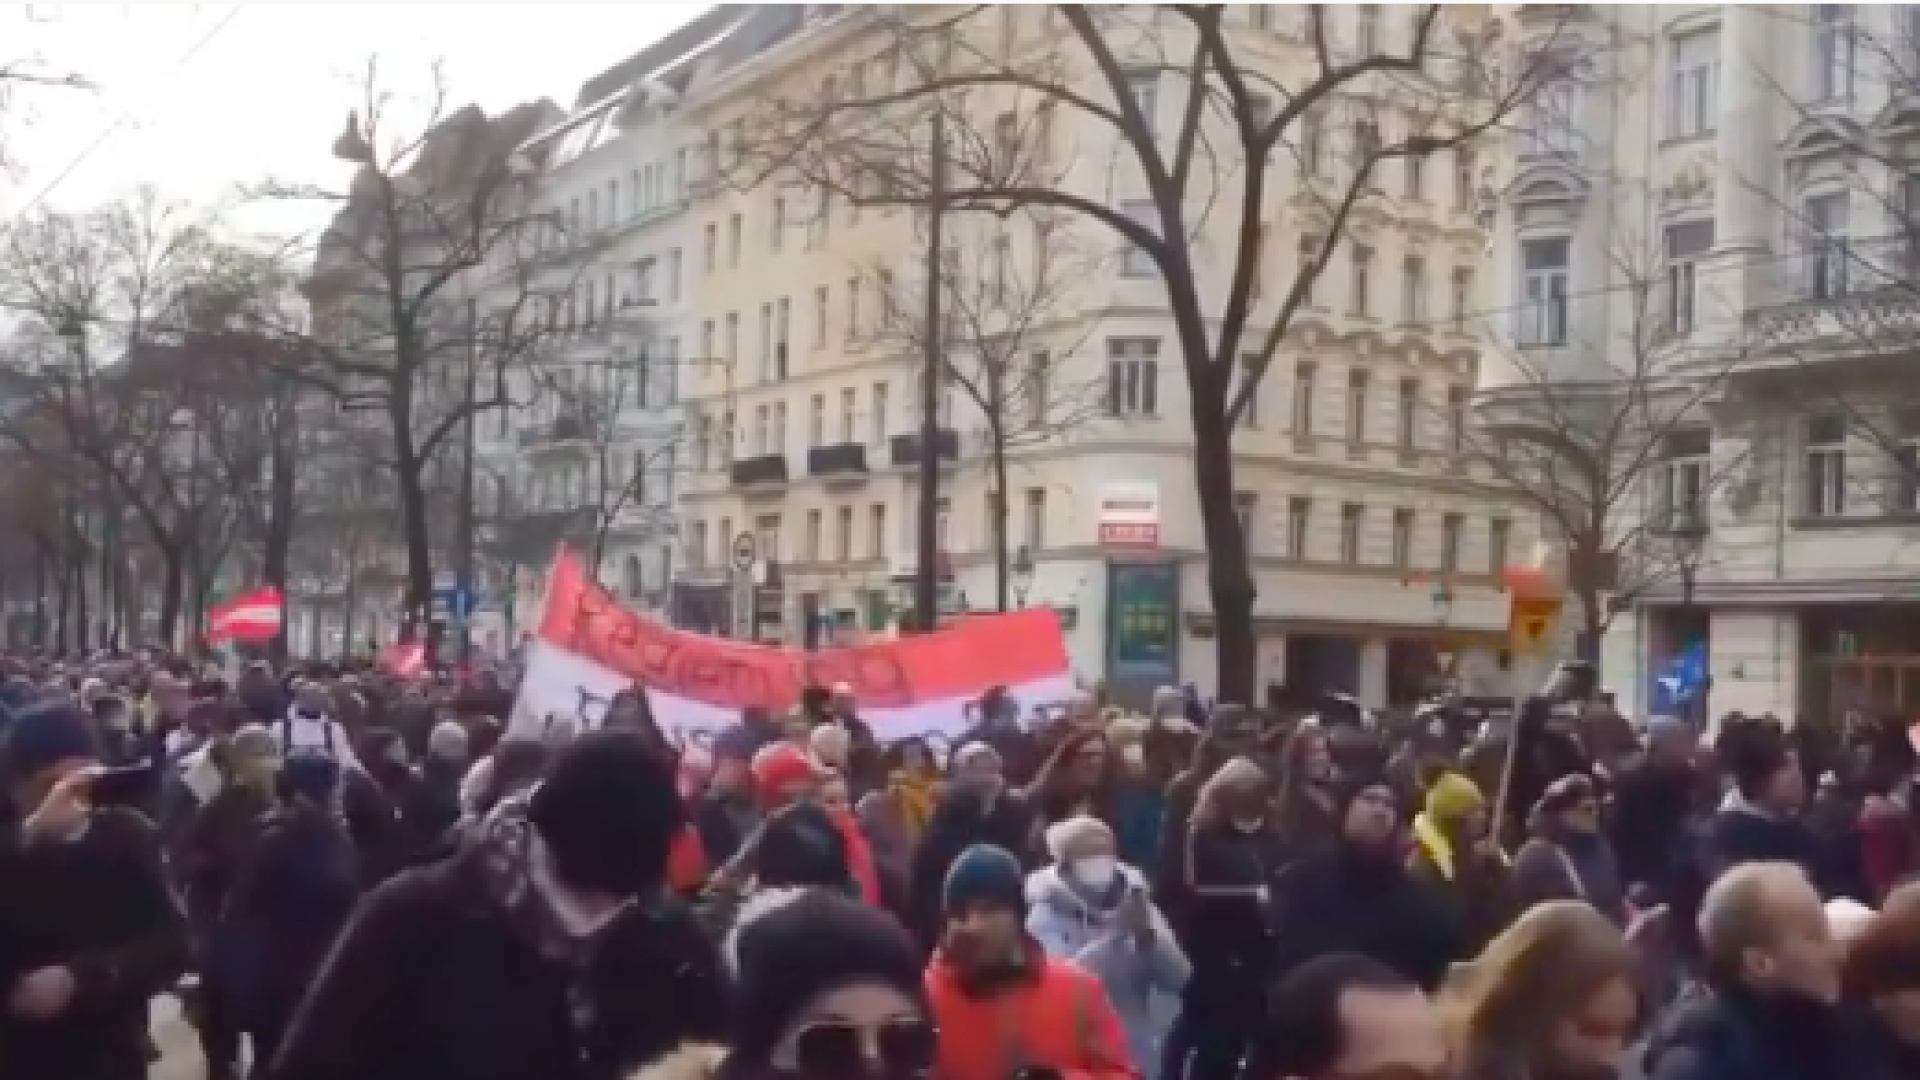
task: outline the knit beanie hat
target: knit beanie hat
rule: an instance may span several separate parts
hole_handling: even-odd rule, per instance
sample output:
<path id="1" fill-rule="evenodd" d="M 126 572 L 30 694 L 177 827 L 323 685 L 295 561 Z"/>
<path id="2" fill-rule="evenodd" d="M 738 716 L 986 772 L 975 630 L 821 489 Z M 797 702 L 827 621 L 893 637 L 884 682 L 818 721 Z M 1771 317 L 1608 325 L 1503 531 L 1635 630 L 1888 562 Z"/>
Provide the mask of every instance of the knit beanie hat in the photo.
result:
<path id="1" fill-rule="evenodd" d="M 779 811 L 764 824 L 753 854 L 755 877 L 762 887 L 788 888 L 803 887 L 832 887 L 851 894 L 853 884 L 845 842 L 838 827 L 823 808 L 810 802 L 802 802 Z"/>
<path id="2" fill-rule="evenodd" d="M 815 778 L 814 764 L 805 752 L 789 744 L 777 743 L 765 747 L 756 754 L 751 765 L 757 797 L 763 803 L 770 804 L 778 802 L 783 792 L 792 788 L 811 783 Z"/>
<path id="3" fill-rule="evenodd" d="M 1486 807 L 1485 795 L 1474 781 L 1458 773 L 1448 772 L 1436 779 L 1427 792 L 1424 809 L 1428 817 L 1437 821 L 1457 821 L 1474 811 Z"/>
<path id="4" fill-rule="evenodd" d="M 878 984 L 892 988 L 925 1007 L 922 960 L 911 938 L 886 911 L 827 889 L 781 889 L 757 893 L 743 906 L 724 950 L 735 977 L 735 1014 L 729 1049 L 742 1062 L 762 1065 L 800 1009 L 823 994 L 855 984 Z"/>
<path id="5" fill-rule="evenodd" d="M 685 807 L 677 791 L 673 767 L 636 732 L 606 728 L 580 737 L 558 752 L 550 771 L 529 797 L 528 816 L 551 857 L 556 876 L 568 888 L 598 890 L 617 897 L 636 897 L 659 887 L 665 879 L 670 846 L 685 822 Z"/>
<path id="6" fill-rule="evenodd" d="M 972 907 L 983 906 L 1020 912 L 1025 911 L 1025 874 L 1018 860 L 1003 848 L 987 844 L 976 844 L 966 849 L 953 863 L 944 881 L 943 896 L 943 912 L 949 916 Z"/>
<path id="7" fill-rule="evenodd" d="M 14 713 L 0 748 L 0 760 L 4 760 L 7 774 L 18 781 L 34 777 L 57 765 L 73 761 L 91 762 L 98 759 L 99 752 L 92 719 L 69 701 L 49 698 Z"/>
<path id="8" fill-rule="evenodd" d="M 1064 861 L 1066 852 L 1073 849 L 1085 840 L 1096 837 L 1104 837 L 1111 846 L 1113 835 L 1111 828 L 1101 819 L 1088 815 L 1078 815 L 1061 820 L 1046 829 L 1044 837 L 1047 850 L 1050 856 L 1056 863 Z"/>

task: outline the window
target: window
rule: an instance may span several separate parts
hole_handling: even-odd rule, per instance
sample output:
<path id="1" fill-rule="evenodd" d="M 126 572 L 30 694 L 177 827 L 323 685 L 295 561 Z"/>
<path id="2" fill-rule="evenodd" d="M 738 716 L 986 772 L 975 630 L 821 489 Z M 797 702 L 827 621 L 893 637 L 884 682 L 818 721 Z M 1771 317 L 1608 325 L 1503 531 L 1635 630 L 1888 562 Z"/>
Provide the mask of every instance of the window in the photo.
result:
<path id="1" fill-rule="evenodd" d="M 586 199 L 586 212 L 585 219 L 586 229 L 591 232 L 597 230 L 600 226 L 598 206 L 598 192 L 588 192 Z"/>
<path id="2" fill-rule="evenodd" d="M 951 550 L 949 543 L 949 526 L 951 515 L 951 500 L 947 497 L 941 497 L 936 500 L 935 514 L 936 518 L 936 537 L 937 549 L 942 552 L 947 552 Z"/>
<path id="3" fill-rule="evenodd" d="M 1714 221 L 1697 221 L 1679 223 L 1666 227 L 1665 239 L 1667 307 L 1666 329 L 1674 335 L 1689 335 L 1696 325 L 1698 297 L 1698 266 L 1700 261 L 1712 248 L 1714 241 Z"/>
<path id="4" fill-rule="evenodd" d="M 1108 343 L 1109 413 L 1118 417 L 1150 417 L 1157 414 L 1158 340 L 1145 338 L 1110 339 Z"/>
<path id="5" fill-rule="evenodd" d="M 1378 123 L 1370 119 L 1361 119 L 1354 123 L 1353 165 L 1356 170 L 1367 170 L 1367 186 L 1369 190 L 1379 190 L 1379 167 L 1382 139 Z"/>
<path id="6" fill-rule="evenodd" d="M 764 302 L 760 307 L 759 318 L 758 347 L 759 377 L 763 383 L 775 379 L 773 357 L 773 304 Z"/>
<path id="7" fill-rule="evenodd" d="M 1520 151 L 1523 155 L 1568 155 L 1574 153 L 1581 137 L 1578 128 L 1580 86 L 1573 72 L 1558 75 L 1537 88 L 1532 102 L 1526 107 L 1521 118 Z"/>
<path id="8" fill-rule="evenodd" d="M 1425 320 L 1426 269 L 1424 259 L 1414 256 L 1403 259 L 1401 297 L 1402 321 L 1408 324 L 1417 324 Z"/>
<path id="9" fill-rule="evenodd" d="M 1467 432 L 1469 392 L 1466 388 L 1457 386 L 1448 388 L 1446 407 L 1446 426 L 1447 452 L 1450 456 L 1459 457 L 1465 453 Z"/>
<path id="10" fill-rule="evenodd" d="M 842 389 L 840 396 L 840 418 L 839 443 L 844 445 L 856 443 L 857 413 L 857 388 L 848 387 Z"/>
<path id="11" fill-rule="evenodd" d="M 1157 128 L 1159 72 L 1137 72 L 1126 76 L 1127 89 L 1146 124 L 1148 138 L 1156 137 Z"/>
<path id="12" fill-rule="evenodd" d="M 636 217 L 641 213 L 642 207 L 641 201 L 642 193 L 639 170 L 635 169 L 629 173 L 629 177 L 627 205 L 627 214 L 629 218 Z"/>
<path id="13" fill-rule="evenodd" d="M 845 335 L 848 340 L 854 339 L 859 332 L 861 280 L 856 276 L 848 279 L 846 291 L 846 316 Z"/>
<path id="14" fill-rule="evenodd" d="M 1719 78 L 1719 39 L 1716 30 L 1678 36 L 1672 43 L 1668 83 L 1667 136 L 1673 139 L 1691 138 L 1715 133 L 1717 117 L 1717 93 Z"/>
<path id="15" fill-rule="evenodd" d="M 1416 519 L 1415 510 L 1404 509 L 1395 509 L 1392 522 L 1391 545 L 1390 557 L 1392 568 L 1404 570 L 1410 568 L 1412 564 L 1413 541 Z"/>
<path id="16" fill-rule="evenodd" d="M 1455 333 L 1466 333 L 1474 279 L 1474 271 L 1470 268 L 1455 268 L 1451 274 L 1450 283 L 1449 314 Z"/>
<path id="17" fill-rule="evenodd" d="M 1671 432 L 1661 441 L 1659 466 L 1655 474 L 1657 487 L 1654 520 L 1657 526 L 1664 529 L 1690 531 L 1705 527 L 1707 488 L 1711 465 L 1711 432 L 1703 428 Z"/>
<path id="18" fill-rule="evenodd" d="M 1348 379 L 1346 421 L 1346 438 L 1350 452 L 1361 449 L 1367 438 L 1367 415 L 1369 406 L 1370 372 L 1363 370 L 1349 371 Z"/>
<path id="19" fill-rule="evenodd" d="M 1494 519 L 1489 522 L 1488 545 L 1488 569 L 1491 574 L 1500 574 L 1508 564 L 1511 545 L 1512 522 L 1505 519 Z"/>
<path id="20" fill-rule="evenodd" d="M 733 411 L 729 410 L 723 415 L 720 443 L 721 447 L 720 456 L 721 460 L 720 464 L 723 469 L 732 463 L 737 442 L 737 431 L 736 418 Z M 730 534 L 730 530 L 722 529 L 723 533 Z"/>
<path id="21" fill-rule="evenodd" d="M 1805 511 L 1811 517 L 1837 517 L 1846 512 L 1846 447 L 1847 421 L 1841 416 L 1823 416 L 1808 419 L 1805 429 L 1806 504 Z"/>
<path id="22" fill-rule="evenodd" d="M 1832 299 L 1845 295 L 1848 290 L 1849 250 L 1849 198 L 1845 191 L 1812 196 L 1803 202 L 1804 231 L 1801 240 L 1804 279 L 1803 286 L 1809 299 Z"/>
<path id="23" fill-rule="evenodd" d="M 1374 252 L 1372 248 L 1364 245 L 1354 245 L 1351 250 L 1351 275 L 1349 305 L 1349 313 L 1356 317 L 1368 317 L 1370 313 L 1370 293 Z"/>
<path id="24" fill-rule="evenodd" d="M 1476 160 L 1474 152 L 1469 147 L 1456 147 L 1453 152 L 1454 173 L 1453 192 L 1453 208 L 1456 212 L 1471 213 L 1475 209 L 1476 195 L 1475 184 Z"/>
<path id="25" fill-rule="evenodd" d="M 853 560 L 854 526 L 854 509 L 850 506 L 843 506 L 836 509 L 835 549 L 835 560 L 843 564 Z"/>
<path id="26" fill-rule="evenodd" d="M 708 524 L 704 521 L 695 521 L 692 526 L 687 550 L 688 560 L 691 565 L 697 568 L 705 565 L 708 551 Z"/>
<path id="27" fill-rule="evenodd" d="M 1441 535 L 1440 570 L 1447 575 L 1458 571 L 1464 518 L 1458 514 L 1448 514 L 1443 517 Z"/>
<path id="28" fill-rule="evenodd" d="M 789 377 L 789 368 L 791 316 L 791 298 L 782 297 L 776 301 L 774 328 L 774 352 L 775 378 L 782 380 Z"/>
<path id="29" fill-rule="evenodd" d="M 886 557 L 887 508 L 884 503 L 870 504 L 868 519 L 868 542 L 867 547 L 868 557 L 872 559 L 882 559 Z"/>
<path id="30" fill-rule="evenodd" d="M 741 263 L 744 225 L 742 216 L 737 213 L 730 215 L 728 225 L 728 267 L 734 269 L 740 268 Z"/>
<path id="31" fill-rule="evenodd" d="M 1291 426 L 1296 446 L 1311 450 L 1314 423 L 1314 399 L 1316 391 L 1317 365 L 1311 362 L 1300 362 L 1295 365 L 1291 405 Z"/>
<path id="32" fill-rule="evenodd" d="M 773 404 L 773 416 L 771 453 L 784 454 L 787 443 L 786 435 L 787 421 L 787 404 L 783 401 L 778 401 Z"/>
<path id="33" fill-rule="evenodd" d="M 883 328 L 892 325 L 900 314 L 893 272 L 889 269 L 883 268 L 876 271 L 875 282 L 877 297 Z"/>
<path id="34" fill-rule="evenodd" d="M 1856 40 L 1855 14 L 1853 5 L 1815 5 L 1813 11 L 1814 56 L 1813 60 L 1814 96 L 1816 101 L 1834 101 L 1850 99 L 1852 95 Z"/>
<path id="35" fill-rule="evenodd" d="M 1402 378 L 1397 385 L 1396 430 L 1396 444 L 1403 458 L 1411 458 L 1418 448 L 1420 382 L 1414 378 Z"/>
<path id="36" fill-rule="evenodd" d="M 1307 110 L 1301 118 L 1301 133 L 1299 153 L 1301 171 L 1308 176 L 1322 176 L 1325 159 L 1325 110 L 1317 106 Z"/>
<path id="37" fill-rule="evenodd" d="M 870 417 L 872 432 L 872 443 L 877 445 L 885 442 L 888 436 L 888 383 L 878 382 L 872 385 L 872 412 Z"/>
<path id="38" fill-rule="evenodd" d="M 1241 491 L 1234 494 L 1234 513 L 1248 552 L 1252 553 L 1254 544 L 1255 526 L 1257 518 L 1258 502 L 1257 493 Z"/>
<path id="39" fill-rule="evenodd" d="M 1315 306 L 1314 290 L 1318 283 L 1318 273 L 1313 270 L 1315 263 L 1321 256 L 1324 240 L 1316 235 L 1303 235 L 1300 239 L 1298 251 L 1299 262 L 1296 274 L 1310 277 L 1302 298 L 1302 303 L 1306 306 Z"/>
<path id="40" fill-rule="evenodd" d="M 784 233 L 786 228 L 786 203 L 784 199 L 777 198 L 773 201 L 769 224 L 769 250 L 776 253 L 782 250 Z"/>
<path id="41" fill-rule="evenodd" d="M 1405 158 L 1403 168 L 1404 196 L 1408 201 L 1419 202 L 1425 201 L 1425 175 L 1426 154 L 1414 154 Z"/>
<path id="42" fill-rule="evenodd" d="M 1567 342 L 1567 314 L 1570 244 L 1566 237 L 1526 240 L 1522 242 L 1523 290 L 1519 312 L 1518 343 L 1523 346 L 1562 346 Z"/>
<path id="43" fill-rule="evenodd" d="M 824 244 L 831 220 L 832 208 L 832 196 L 831 189 L 823 185 L 816 190 L 813 212 L 807 224 L 807 246 L 809 250 L 817 249 Z"/>
<path id="44" fill-rule="evenodd" d="M 1029 357 L 1025 388 L 1027 421 L 1030 428 L 1038 431 L 1047 423 L 1051 410 L 1050 390 L 1051 386 L 1050 355 L 1045 351 L 1035 351 Z"/>
<path id="45" fill-rule="evenodd" d="M 672 177 L 673 188 L 675 199 L 685 199 L 687 192 L 689 151 L 685 148 L 680 148 L 675 155 Z"/>
<path id="46" fill-rule="evenodd" d="M 668 290 L 668 302 L 678 302 L 682 296 L 682 290 L 683 254 L 681 248 L 674 248 L 669 251 L 667 258 Z"/>
<path id="47" fill-rule="evenodd" d="M 710 361 L 719 355 L 715 350 L 716 346 L 715 325 L 714 320 L 703 320 L 701 331 L 701 359 Z"/>
<path id="48" fill-rule="evenodd" d="M 1287 528 L 1287 557 L 1297 560 L 1305 560 L 1308 555 L 1312 501 L 1305 497 L 1291 497 L 1288 503 Z"/>
<path id="49" fill-rule="evenodd" d="M 1255 353 L 1243 353 L 1236 369 L 1236 376 L 1227 399 L 1229 407 L 1245 384 L 1254 377 L 1254 372 L 1259 368 L 1259 355 Z M 1257 429 L 1259 422 L 1259 404 L 1261 383 L 1255 383 L 1239 419 L 1240 426 L 1249 429 Z"/>
<path id="50" fill-rule="evenodd" d="M 1364 508 L 1361 504 L 1347 503 L 1342 506 L 1341 518 L 1340 559 L 1345 564 L 1357 564 L 1360 560 L 1361 544 L 1364 521 Z"/>
<path id="51" fill-rule="evenodd" d="M 759 553 L 761 558 L 768 561 L 778 561 L 780 557 L 781 517 L 777 513 L 755 517 L 754 527 L 759 543 Z"/>
<path id="52" fill-rule="evenodd" d="M 716 540 L 723 556 L 724 556 L 734 537 L 734 532 L 731 519 L 723 517 L 719 520 Z"/>
<path id="53" fill-rule="evenodd" d="M 711 417 L 702 416 L 696 421 L 695 428 L 693 469 L 697 472 L 705 472 L 709 466 L 709 454 L 714 436 L 714 423 Z"/>
<path id="54" fill-rule="evenodd" d="M 1357 5 L 1356 23 L 1356 45 L 1358 54 L 1363 58 L 1377 53 L 1379 46 L 1379 9 L 1376 4 Z"/>
<path id="55" fill-rule="evenodd" d="M 753 441 L 754 456 L 763 456 L 768 453 L 770 438 L 770 430 L 771 410 L 768 404 L 756 406 Z"/>
<path id="56" fill-rule="evenodd" d="M 824 394 L 813 394 L 810 399 L 808 438 L 808 447 L 816 447 L 824 444 L 826 425 L 826 400 Z"/>
<path id="57" fill-rule="evenodd" d="M 803 561 L 816 562 L 820 560 L 823 548 L 824 514 L 818 509 L 808 511 L 805 521 L 805 531 L 803 539 Z"/>
<path id="58" fill-rule="evenodd" d="M 828 338 L 829 329 L 828 327 L 830 298 L 829 286 L 821 285 L 814 289 L 814 309 L 813 322 L 814 330 L 812 347 L 817 350 L 825 348 Z"/>
<path id="59" fill-rule="evenodd" d="M 1905 515 L 1920 511 L 1920 413 L 1910 409 L 1898 416 L 1896 430 L 1900 438 L 1893 454 L 1892 498 L 1888 501 L 1887 510 Z"/>
<path id="60" fill-rule="evenodd" d="M 1147 250 L 1129 242 L 1122 253 L 1121 274 L 1126 277 L 1151 277 L 1157 273 L 1157 267 Z M 1123 201 L 1120 212 L 1127 218 L 1148 231 L 1155 231 L 1157 214 L 1155 204 L 1150 201 Z"/>
<path id="61" fill-rule="evenodd" d="M 705 227 L 703 249 L 703 273 L 712 274 L 717 268 L 718 232 L 717 223 L 709 222 Z"/>
<path id="62" fill-rule="evenodd" d="M 1033 487 L 1025 490 L 1025 506 L 1024 529 L 1022 543 L 1032 552 L 1037 552 L 1044 548 L 1046 540 L 1046 525 L 1047 493 L 1045 488 Z"/>
<path id="63" fill-rule="evenodd" d="M 620 216 L 619 203 L 620 181 L 616 178 L 609 181 L 607 187 L 607 204 L 610 221 L 617 221 Z"/>

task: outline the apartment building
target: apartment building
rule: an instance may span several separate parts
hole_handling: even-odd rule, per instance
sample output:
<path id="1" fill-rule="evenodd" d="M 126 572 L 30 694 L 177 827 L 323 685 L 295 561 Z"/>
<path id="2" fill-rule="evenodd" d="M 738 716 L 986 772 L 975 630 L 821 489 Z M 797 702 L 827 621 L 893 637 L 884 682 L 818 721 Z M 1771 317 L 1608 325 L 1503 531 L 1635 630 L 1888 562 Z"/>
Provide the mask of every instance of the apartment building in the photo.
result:
<path id="1" fill-rule="evenodd" d="M 863 206 L 828 186 L 783 173 L 749 186 L 726 164 L 770 102 L 856 97 L 914 76 L 878 28 L 882 12 L 808 10 L 778 42 L 688 88 L 682 119 L 702 134 L 697 168 L 726 182 L 701 185 L 692 201 L 692 350 L 715 361 L 688 373 L 689 471 L 682 494 L 681 614 L 698 626 L 806 646 L 888 630 L 916 574 L 919 455 L 942 458 L 937 570 L 950 614 L 999 606 L 995 508 L 1005 510 L 1008 602 L 1058 610 L 1077 675 L 1135 687 L 1188 679 L 1209 690 L 1215 664 L 1185 375 L 1158 273 L 1091 221 L 949 215 L 946 266 L 950 376 L 940 390 L 938 436 L 923 446 L 920 399 L 923 343 L 911 332 L 926 289 L 926 218 L 912 207 Z M 1490 479 L 1461 465 L 1478 350 L 1474 326 L 1486 240 L 1473 199 L 1479 173 L 1470 150 L 1454 158 L 1395 162 L 1381 174 L 1236 433 L 1237 480 L 1255 568 L 1261 677 L 1284 683 L 1290 667 L 1379 703 L 1410 698 L 1432 673 L 1436 653 L 1455 653 L 1470 685 L 1505 685 L 1494 658 L 1504 640 L 1505 599 L 1493 585 L 1501 563 L 1533 538 L 1532 523 Z M 1018 407 L 967 387 L 968 354 L 1004 343 L 1006 322 L 975 336 L 952 309 L 1045 261 L 1056 242 L 1073 252 L 1066 297 L 997 364 L 1002 377 L 1049 388 Z M 966 127 L 995 138 L 1036 140 L 1030 149 L 1058 165 L 1063 186 L 1136 214 L 1143 192 L 1113 162 L 1126 156 L 1100 123 L 1035 123 L 984 94 L 969 97 Z M 1380 110 L 1317 113 L 1305 136 L 1309 170 L 1283 176 L 1263 213 L 1273 233 L 1264 255 L 1274 281 L 1288 281 L 1322 221 L 1312 188 L 1347 166 L 1338 148 L 1373 134 Z M 1283 85 L 1307 58 L 1297 32 L 1298 9 L 1235 7 L 1231 29 Z M 1060 36 L 1049 8 L 1004 6 L 978 16 L 985 47 L 1056 49 Z M 1396 8 L 1360 6 L 1334 12 L 1343 39 L 1385 45 L 1412 31 Z M 1181 98 L 1170 78 L 1140 81 L 1135 98 L 1171 134 Z M 1222 259 L 1233 248 L 1231 234 L 1201 236 L 1199 258 Z M 995 489 L 994 448 L 1006 446 L 1005 492 Z M 735 555 L 752 554 L 746 592 Z M 1217 232 L 1237 215 L 1203 216 Z"/>
<path id="2" fill-rule="evenodd" d="M 600 579 L 638 609 L 664 610 L 675 565 L 679 524 L 675 508 L 686 467 L 679 397 L 688 367 L 697 360 L 685 331 L 693 282 L 687 208 L 691 144 L 679 121 L 680 98 L 691 79 L 730 40 L 751 12 L 721 6 L 585 83 L 566 117 L 529 139 L 519 152 L 535 166 L 529 210 L 548 224 L 529 261 L 533 271 L 504 302 L 534 300 L 533 314 L 544 321 L 547 340 L 535 361 L 516 373 L 515 407 L 494 413 L 482 443 L 491 557 L 496 587 L 512 596 L 516 615 L 537 601 L 539 572 L 560 542 L 590 561 Z"/>
<path id="3" fill-rule="evenodd" d="M 1524 125 L 1494 243 L 1502 363 L 1484 365 L 1494 397 L 1512 404 L 1545 386 L 1652 378 L 1654 410 L 1674 410 L 1632 478 L 1636 490 L 1620 507 L 1623 558 L 1601 656 L 1605 680 L 1634 702 L 1652 701 L 1655 681 L 1682 650 L 1704 646 L 1712 679 L 1708 715 L 1738 709 L 1786 716 L 1920 707 L 1920 619 L 1906 601 L 1916 560 L 1910 530 L 1920 508 L 1918 383 L 1896 377 L 1916 311 L 1913 178 L 1906 162 L 1920 72 L 1913 6 L 1761 5 L 1522 6 L 1521 32 L 1543 33 L 1550 22 L 1583 60 Z"/>

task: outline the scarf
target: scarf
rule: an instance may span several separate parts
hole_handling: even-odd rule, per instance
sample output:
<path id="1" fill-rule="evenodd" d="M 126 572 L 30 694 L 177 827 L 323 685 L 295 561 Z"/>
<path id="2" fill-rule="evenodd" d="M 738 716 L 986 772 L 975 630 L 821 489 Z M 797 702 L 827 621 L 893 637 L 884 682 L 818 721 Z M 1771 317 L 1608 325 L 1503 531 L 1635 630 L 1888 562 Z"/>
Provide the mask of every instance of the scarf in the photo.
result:
<path id="1" fill-rule="evenodd" d="M 476 822 L 471 838 L 481 871 L 484 889 L 505 913 L 509 922 L 542 956 L 577 969 L 584 966 L 602 930 L 614 921 L 612 916 L 593 919 L 597 926 L 584 926 L 580 915 L 571 911 L 559 885 L 554 881 L 536 830 L 527 818 L 527 796 L 522 794 L 508 798 L 484 818 Z"/>
<path id="2" fill-rule="evenodd" d="M 910 845 L 917 846 L 925 832 L 938 801 L 938 795 L 933 778 L 903 770 L 896 770 L 889 775 L 888 790 L 897 809 L 902 828 Z"/>

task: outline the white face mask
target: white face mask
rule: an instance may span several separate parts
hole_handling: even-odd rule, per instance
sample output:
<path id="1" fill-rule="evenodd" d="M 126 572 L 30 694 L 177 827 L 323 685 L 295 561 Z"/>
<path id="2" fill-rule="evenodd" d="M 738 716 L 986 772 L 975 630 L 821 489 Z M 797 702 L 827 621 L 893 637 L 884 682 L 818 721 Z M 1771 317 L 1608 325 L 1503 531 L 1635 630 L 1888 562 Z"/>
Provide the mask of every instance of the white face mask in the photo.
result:
<path id="1" fill-rule="evenodd" d="M 1088 889 L 1098 892 L 1103 892 L 1111 887 L 1118 874 L 1117 862 L 1113 857 L 1099 856 L 1076 860 L 1070 864 L 1070 873 L 1075 880 Z"/>

